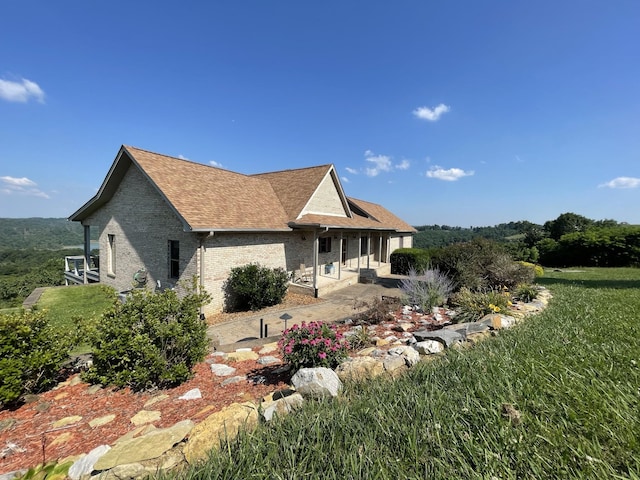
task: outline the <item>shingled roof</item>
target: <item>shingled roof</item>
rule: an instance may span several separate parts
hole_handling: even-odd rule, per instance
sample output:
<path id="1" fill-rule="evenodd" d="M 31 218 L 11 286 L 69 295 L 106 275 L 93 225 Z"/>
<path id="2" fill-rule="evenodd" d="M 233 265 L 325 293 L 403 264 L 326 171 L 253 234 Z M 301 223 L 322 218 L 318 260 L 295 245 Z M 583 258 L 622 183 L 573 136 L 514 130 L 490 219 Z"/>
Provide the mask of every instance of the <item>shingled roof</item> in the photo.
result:
<path id="1" fill-rule="evenodd" d="M 141 171 L 183 223 L 186 231 L 288 231 L 294 228 L 321 226 L 413 232 L 413 228 L 379 205 L 359 200 L 347 199 L 332 165 L 327 165 L 251 175 L 246 175 L 129 146 L 122 146 L 109 172 L 97 194 L 68 219 L 75 221 L 82 221 L 110 200 L 128 169 L 133 165 Z M 300 215 L 304 208 L 327 175 L 331 175 L 347 213 L 346 217 L 312 214 Z"/>

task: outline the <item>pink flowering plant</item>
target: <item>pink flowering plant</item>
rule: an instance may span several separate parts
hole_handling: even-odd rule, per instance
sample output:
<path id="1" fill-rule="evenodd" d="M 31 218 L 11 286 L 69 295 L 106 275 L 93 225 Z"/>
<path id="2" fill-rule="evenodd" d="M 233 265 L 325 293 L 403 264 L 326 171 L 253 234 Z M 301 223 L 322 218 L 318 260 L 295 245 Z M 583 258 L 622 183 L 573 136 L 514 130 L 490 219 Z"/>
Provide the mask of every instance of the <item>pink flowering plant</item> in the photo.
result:
<path id="1" fill-rule="evenodd" d="M 302 322 L 301 326 L 296 324 L 284 331 L 278 345 L 284 360 L 292 366 L 294 370 L 306 367 L 324 367 L 333 368 L 346 358 L 349 344 L 335 326 L 326 324 L 322 322 L 312 322 L 308 323 Z"/>

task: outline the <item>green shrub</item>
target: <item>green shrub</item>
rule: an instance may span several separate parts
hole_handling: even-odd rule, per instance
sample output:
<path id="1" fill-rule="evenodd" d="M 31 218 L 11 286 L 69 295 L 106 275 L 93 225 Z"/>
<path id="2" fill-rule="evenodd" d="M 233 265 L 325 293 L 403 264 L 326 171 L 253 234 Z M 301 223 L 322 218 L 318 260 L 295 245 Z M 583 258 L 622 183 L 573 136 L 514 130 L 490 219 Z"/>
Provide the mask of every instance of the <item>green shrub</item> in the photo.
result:
<path id="1" fill-rule="evenodd" d="M 333 368 L 346 358 L 349 344 L 337 330 L 335 326 L 330 326 L 322 322 L 311 322 L 307 324 L 303 321 L 300 327 L 296 324 L 284 331 L 278 345 L 282 353 L 284 361 L 290 364 L 294 370 L 307 367 L 322 367 Z"/>
<path id="2" fill-rule="evenodd" d="M 191 376 L 191 368 L 205 357 L 208 345 L 205 322 L 200 319 L 199 310 L 210 298 L 207 293 L 197 293 L 194 285 L 180 298 L 174 290 L 155 293 L 145 290 L 133 290 L 124 303 L 116 302 L 111 310 L 104 314 L 91 341 L 93 348 L 93 365 L 83 377 L 90 382 L 115 385 L 119 387 L 130 387 L 134 390 L 171 387 L 181 384 Z"/>
<path id="3" fill-rule="evenodd" d="M 511 289 L 520 283 L 530 283 L 533 279 L 533 271 L 514 261 L 501 245 L 485 239 L 476 239 L 471 242 L 456 244 L 443 248 L 436 254 L 432 258 L 433 265 L 452 279 L 457 289 L 467 288 L 473 291 L 499 290 L 504 287 Z"/>
<path id="4" fill-rule="evenodd" d="M 61 335 L 49 327 L 44 311 L 23 311 L 7 314 L 0 314 L 0 407 L 18 401 L 20 397 L 26 394 L 40 392 L 54 385 L 58 378 L 62 363 L 68 358 L 69 352 L 76 339 L 76 335 Z"/>
<path id="5" fill-rule="evenodd" d="M 401 281 L 400 289 L 403 293 L 403 302 L 412 305 L 418 305 L 423 311 L 428 312 L 434 307 L 442 305 L 446 302 L 454 287 L 453 282 L 444 274 L 437 269 L 426 269 L 419 275 L 414 269 L 410 269 L 408 278 Z"/>
<path id="6" fill-rule="evenodd" d="M 524 261 L 521 261 L 520 264 L 526 267 L 533 269 L 535 277 L 540 277 L 544 276 L 544 270 L 542 266 L 532 263 Z"/>
<path id="7" fill-rule="evenodd" d="M 530 302 L 536 298 L 537 298 L 539 291 L 534 285 L 526 284 L 521 285 L 517 286 L 514 292 L 514 297 L 524 302 Z"/>
<path id="8" fill-rule="evenodd" d="M 391 273 L 402 275 L 408 275 L 411 269 L 418 271 L 423 271 L 429 267 L 430 261 L 430 254 L 427 250 L 415 248 L 402 248 L 396 250 L 390 255 Z"/>
<path id="9" fill-rule="evenodd" d="M 491 313 L 497 313 L 506 311 L 511 305 L 511 298 L 508 291 L 500 291 L 492 290 L 484 292 L 475 292 L 465 287 L 455 294 L 451 299 L 451 305 L 456 309 L 457 314 L 454 318 L 456 322 L 471 322 L 479 320 L 484 316 Z"/>
<path id="10" fill-rule="evenodd" d="M 256 310 L 281 303 L 287 291 L 289 277 L 284 269 L 278 268 L 273 269 L 252 263 L 244 266 L 233 268 L 225 283 L 226 301 L 226 310 L 231 311 L 239 311 Z"/>

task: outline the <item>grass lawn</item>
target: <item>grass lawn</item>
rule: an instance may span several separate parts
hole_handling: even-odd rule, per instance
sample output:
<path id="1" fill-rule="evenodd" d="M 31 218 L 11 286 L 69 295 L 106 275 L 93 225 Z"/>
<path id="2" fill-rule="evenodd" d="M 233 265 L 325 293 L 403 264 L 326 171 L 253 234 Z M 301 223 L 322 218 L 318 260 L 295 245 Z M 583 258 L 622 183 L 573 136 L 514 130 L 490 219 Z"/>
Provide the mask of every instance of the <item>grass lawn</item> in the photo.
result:
<path id="1" fill-rule="evenodd" d="M 100 317 L 113 303 L 115 295 L 110 289 L 100 285 L 88 285 L 52 288 L 46 289 L 37 303 L 37 308 L 48 310 L 47 317 L 52 326 L 64 332 L 75 329 L 74 318 L 80 318 L 91 323 L 96 322 Z M 87 345 L 81 345 L 71 353 L 77 354 L 89 351 Z"/>
<path id="2" fill-rule="evenodd" d="M 640 478 L 640 269 L 580 269 L 582 272 L 548 272 L 540 281 L 555 295 L 546 311 L 470 349 L 453 350 L 435 361 L 423 362 L 397 381 L 383 380 L 346 385 L 343 396 L 331 403 L 307 402 L 302 410 L 242 436 L 213 455 L 206 464 L 182 473 L 181 478 L 334 478 L 338 479 L 471 478 L 503 479 L 530 478 Z"/>

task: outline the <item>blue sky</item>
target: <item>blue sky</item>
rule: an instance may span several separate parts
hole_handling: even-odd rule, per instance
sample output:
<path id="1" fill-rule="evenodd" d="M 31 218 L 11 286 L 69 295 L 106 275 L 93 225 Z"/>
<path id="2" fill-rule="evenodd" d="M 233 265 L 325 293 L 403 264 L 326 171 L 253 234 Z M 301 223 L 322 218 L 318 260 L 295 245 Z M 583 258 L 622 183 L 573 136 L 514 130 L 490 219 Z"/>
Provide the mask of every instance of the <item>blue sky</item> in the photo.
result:
<path id="1" fill-rule="evenodd" d="M 382 204 L 413 225 L 483 226 L 524 219 L 541 224 L 565 212 L 640 224 L 640 3 L 636 0 L 496 1 L 333 1 L 317 2 L 262 0 L 226 2 L 109 1 L 3 1 L 0 18 L 0 217 L 68 217 L 96 193 L 122 143 L 244 173 L 252 173 L 334 163 L 348 195 Z"/>

